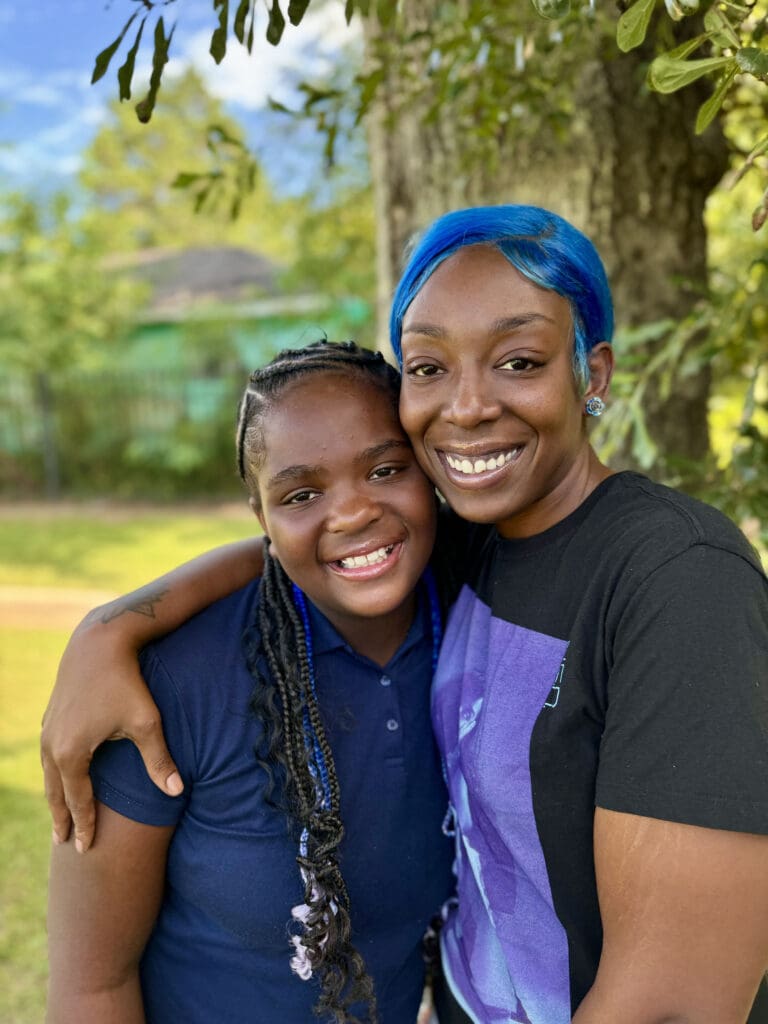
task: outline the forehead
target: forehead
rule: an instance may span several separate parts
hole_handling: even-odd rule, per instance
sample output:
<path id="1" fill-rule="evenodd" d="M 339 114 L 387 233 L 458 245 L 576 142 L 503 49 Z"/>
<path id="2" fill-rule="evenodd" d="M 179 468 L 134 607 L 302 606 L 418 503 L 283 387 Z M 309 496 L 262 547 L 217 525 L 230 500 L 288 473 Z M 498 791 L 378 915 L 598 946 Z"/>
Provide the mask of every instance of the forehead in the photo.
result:
<path id="1" fill-rule="evenodd" d="M 403 346 L 407 345 L 409 331 L 431 325 L 449 334 L 469 328 L 484 327 L 522 315 L 532 314 L 553 322 L 557 326 L 570 330 L 572 321 L 569 301 L 555 292 L 536 285 L 517 270 L 494 245 L 472 245 L 459 250 L 439 265 L 414 298 L 403 319 Z"/>
<path id="2" fill-rule="evenodd" d="M 307 462 L 309 453 L 331 453 L 343 450 L 347 455 L 352 448 L 364 449 L 383 439 L 401 439 L 404 435 L 397 415 L 396 402 L 386 387 L 358 374 L 326 373 L 303 376 L 282 391 L 266 410 L 263 419 L 264 456 L 267 461 L 284 460 Z"/>

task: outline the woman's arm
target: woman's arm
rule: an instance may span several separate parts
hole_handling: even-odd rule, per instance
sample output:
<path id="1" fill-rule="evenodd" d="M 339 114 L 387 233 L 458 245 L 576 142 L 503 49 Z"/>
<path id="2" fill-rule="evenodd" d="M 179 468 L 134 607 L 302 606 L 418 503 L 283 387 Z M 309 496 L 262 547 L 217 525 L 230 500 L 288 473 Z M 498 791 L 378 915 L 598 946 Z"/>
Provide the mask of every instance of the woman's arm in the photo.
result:
<path id="1" fill-rule="evenodd" d="M 595 816 L 594 842 L 599 901 L 604 930 L 603 949 L 595 983 L 573 1018 L 573 1024 L 735 1024 L 745 1023 L 768 961 L 768 836 L 722 831 L 598 809 Z"/>
<path id="2" fill-rule="evenodd" d="M 95 825 L 95 809 L 88 769 L 94 750 L 105 740 L 127 738 L 137 745 L 152 781 L 169 795 L 177 795 L 184 787 L 164 740 L 160 716 L 139 672 L 137 653 L 146 644 L 173 630 L 199 611 L 259 576 L 263 569 L 263 538 L 255 538 L 220 547 L 187 563 L 134 592 L 90 612 L 76 629 L 63 655 L 55 685 L 42 721 L 41 752 L 46 794 L 53 819 L 53 842 L 65 842 L 74 824 L 76 850 L 83 852 L 92 844 Z"/>
<path id="3" fill-rule="evenodd" d="M 87 859 L 77 855 L 73 843 L 53 844 L 49 888 L 48 931 L 50 975 L 46 1024 L 141 1024 L 145 1021 L 139 978 L 139 962 L 162 901 L 167 850 L 174 830 L 173 826 L 148 826 L 123 817 L 102 804 L 97 804 L 98 836 Z"/>

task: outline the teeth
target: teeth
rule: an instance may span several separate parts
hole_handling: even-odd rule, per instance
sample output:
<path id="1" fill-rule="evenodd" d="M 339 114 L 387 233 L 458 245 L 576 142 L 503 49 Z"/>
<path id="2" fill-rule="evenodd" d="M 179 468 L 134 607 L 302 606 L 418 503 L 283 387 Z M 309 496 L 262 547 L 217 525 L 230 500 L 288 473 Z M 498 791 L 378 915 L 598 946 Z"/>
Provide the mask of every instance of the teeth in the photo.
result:
<path id="1" fill-rule="evenodd" d="M 385 560 L 392 552 L 394 545 L 389 545 L 380 548 L 365 555 L 353 556 L 343 559 L 338 560 L 338 564 L 343 568 L 347 569 L 368 566 L 377 564 Z"/>
<path id="2" fill-rule="evenodd" d="M 509 463 L 519 450 L 518 446 L 508 452 L 499 454 L 495 457 L 472 460 L 465 458 L 459 459 L 450 455 L 446 456 L 449 466 L 455 470 L 465 474 L 478 474 L 499 468 L 505 463 Z"/>

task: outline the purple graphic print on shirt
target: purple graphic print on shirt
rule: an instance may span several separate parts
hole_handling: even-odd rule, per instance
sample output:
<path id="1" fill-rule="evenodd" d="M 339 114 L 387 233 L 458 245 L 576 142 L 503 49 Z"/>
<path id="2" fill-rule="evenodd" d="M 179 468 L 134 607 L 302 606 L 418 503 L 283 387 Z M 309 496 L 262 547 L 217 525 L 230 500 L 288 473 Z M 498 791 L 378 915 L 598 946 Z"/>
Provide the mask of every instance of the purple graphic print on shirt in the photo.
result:
<path id="1" fill-rule="evenodd" d="M 469 588 L 464 587 L 451 613 L 434 685 L 432 707 L 434 729 L 443 755 L 457 828 L 456 865 L 460 913 L 451 910 L 441 937 L 447 977 L 464 1007 L 481 1024 L 569 1024 L 571 1017 L 568 953 L 566 934 L 555 913 L 533 810 L 529 757 L 532 729 L 549 697 L 567 648 L 567 642 L 497 619 Z"/>

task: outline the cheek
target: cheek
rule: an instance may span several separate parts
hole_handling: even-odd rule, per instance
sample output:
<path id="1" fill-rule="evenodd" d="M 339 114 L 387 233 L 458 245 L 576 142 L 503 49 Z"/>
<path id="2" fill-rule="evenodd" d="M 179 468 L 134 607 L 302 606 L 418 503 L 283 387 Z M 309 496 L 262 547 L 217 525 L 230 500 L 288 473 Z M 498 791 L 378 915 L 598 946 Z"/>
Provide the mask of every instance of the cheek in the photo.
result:
<path id="1" fill-rule="evenodd" d="M 399 407 L 399 415 L 401 423 L 415 449 L 418 449 L 419 444 L 423 441 L 423 432 L 428 420 L 428 415 L 423 402 L 419 402 L 416 396 L 412 394 L 404 383 L 401 392 Z"/>
<path id="2" fill-rule="evenodd" d="M 434 541 L 437 524 L 437 501 L 433 485 L 429 480 L 424 480 L 423 487 L 419 493 L 417 509 L 419 513 L 413 517 L 419 524 L 422 531 Z"/>

